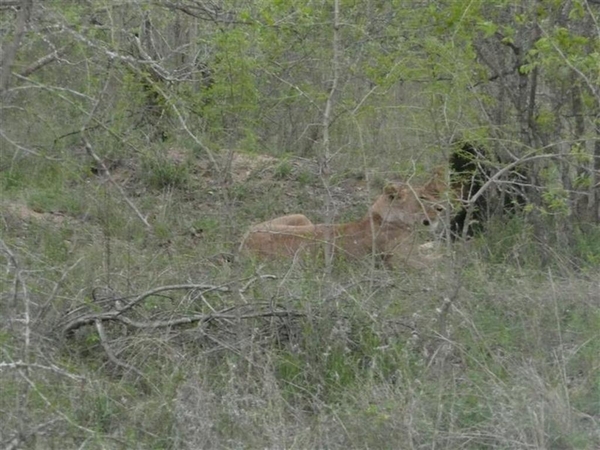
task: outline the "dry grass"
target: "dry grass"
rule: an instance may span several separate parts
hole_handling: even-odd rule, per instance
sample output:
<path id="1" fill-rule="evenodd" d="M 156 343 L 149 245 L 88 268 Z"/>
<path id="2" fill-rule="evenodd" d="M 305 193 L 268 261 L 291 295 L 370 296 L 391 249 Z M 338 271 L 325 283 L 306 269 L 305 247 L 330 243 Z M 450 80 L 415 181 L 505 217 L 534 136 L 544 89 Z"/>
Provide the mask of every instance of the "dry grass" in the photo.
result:
<path id="1" fill-rule="evenodd" d="M 229 179 L 190 172 L 178 187 L 157 188 L 133 171 L 128 178 L 127 192 L 155 227 L 149 233 L 114 190 L 92 174 L 49 199 L 57 207 L 36 211 L 28 199 L 44 205 L 49 187 L 30 183 L 7 192 L 2 204 L 2 228 L 0 327 L 0 443 L 7 448 L 231 448 L 452 448 L 573 449 L 600 447 L 600 298 L 596 267 L 588 266 L 586 275 L 558 265 L 542 270 L 487 258 L 484 245 L 456 246 L 436 266 L 421 271 L 405 267 L 390 271 L 360 263 L 335 265 L 331 273 L 303 263 L 253 265 L 250 261 L 225 262 L 224 254 L 230 252 L 248 224 L 300 208 L 320 217 L 322 188 L 309 182 L 312 167 L 280 167 L 269 160 Z M 66 337 L 60 331 L 66 320 L 81 314 L 108 314 L 121 301 L 159 286 L 188 283 L 226 286 L 228 290 L 171 291 L 148 297 L 129 310 L 131 320 L 146 322 L 204 315 L 210 320 L 175 326 L 136 328 L 120 322 L 103 321 L 104 341 L 92 322 Z M 371 194 L 362 180 L 341 178 L 333 199 L 340 209 L 361 209 Z M 273 310 L 290 312 L 282 315 L 253 314 Z"/>

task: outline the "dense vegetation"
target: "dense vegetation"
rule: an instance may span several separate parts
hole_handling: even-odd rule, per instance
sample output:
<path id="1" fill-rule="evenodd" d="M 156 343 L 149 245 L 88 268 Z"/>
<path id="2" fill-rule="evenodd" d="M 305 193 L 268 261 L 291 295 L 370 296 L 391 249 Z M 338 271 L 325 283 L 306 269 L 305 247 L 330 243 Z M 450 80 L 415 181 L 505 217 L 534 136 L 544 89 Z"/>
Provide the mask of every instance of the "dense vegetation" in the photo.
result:
<path id="1" fill-rule="evenodd" d="M 104 0 L 66 1 L 0 0 L 0 266 L 0 448 L 518 448 L 591 449 L 600 447 L 600 2 L 593 0 L 451 0 L 372 1 Z M 435 264 L 419 270 L 399 263 L 394 271 L 366 262 L 265 262 L 239 258 L 235 251 L 248 225 L 285 213 L 304 212 L 317 222 L 358 218 L 386 180 L 401 179 L 420 184 L 464 142 L 485 151 L 483 186 L 490 202 L 498 201 L 481 234 L 470 241 L 440 239 Z M 515 188 L 526 201 L 506 213 L 505 194 Z"/>

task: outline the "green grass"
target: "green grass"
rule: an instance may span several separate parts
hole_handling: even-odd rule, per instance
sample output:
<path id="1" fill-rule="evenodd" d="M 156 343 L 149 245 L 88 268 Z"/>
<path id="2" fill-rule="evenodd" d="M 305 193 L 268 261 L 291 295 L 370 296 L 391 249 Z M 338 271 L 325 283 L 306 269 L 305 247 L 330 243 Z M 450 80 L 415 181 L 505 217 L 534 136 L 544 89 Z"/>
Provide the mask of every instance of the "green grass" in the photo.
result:
<path id="1" fill-rule="evenodd" d="M 3 362 L 8 357 L 50 367 L 21 373 L 6 368 L 0 372 L 0 412 L 3 431 L 19 426 L 25 416 L 34 423 L 60 418 L 50 433 L 37 438 L 42 445 L 53 445 L 140 448 L 398 448 L 399 442 L 415 448 L 594 448 L 600 444 L 596 425 L 600 416 L 600 354 L 597 274 L 594 229 L 582 233 L 574 249 L 558 248 L 559 263 L 542 266 L 529 228 L 516 220 L 461 248 L 430 269 L 416 270 L 401 265 L 393 270 L 347 261 L 337 261 L 328 275 L 322 260 L 291 262 L 264 262 L 238 258 L 235 264 L 224 264 L 212 256 L 233 250 L 248 224 L 289 212 L 306 211 L 316 220 L 323 214 L 320 185 L 307 179 L 269 178 L 219 189 L 198 177 L 176 184 L 133 173 L 125 192 L 154 227 L 147 229 L 117 191 L 97 177 L 79 176 L 70 164 L 68 174 L 42 166 L 1 174 L 3 186 L 10 186 L 4 201 L 25 201 L 28 207 L 41 212 L 61 211 L 66 219 L 56 223 L 50 216 L 22 219 L 7 211 L 0 233 L 18 260 L 28 297 L 17 283 L 17 297 L 13 296 L 16 271 L 3 255 L 1 316 L 19 320 L 0 322 Z M 254 280 L 240 297 L 226 292 L 170 291 L 150 296 L 131 311 L 130 318 L 140 321 L 168 320 L 232 308 L 242 314 L 285 309 L 301 316 L 228 317 L 176 327 L 134 328 L 118 323 L 103 326 L 114 355 L 143 374 L 115 364 L 108 356 L 93 325 L 82 328 L 68 338 L 60 335 L 61 325 L 71 316 L 111 310 L 114 296 L 127 298 L 159 286 L 188 283 L 243 287 L 255 275 L 275 274 L 276 279 Z M 24 338 L 26 305 L 30 315 L 32 336 L 26 347 Z M 559 262 L 578 257 L 586 270 L 573 270 Z M 345 218 L 357 218 L 359 205 L 339 212 Z M 85 382 L 56 372 L 52 367 L 84 378 Z M 444 298 L 452 298 L 452 307 L 443 314 Z M 354 179 L 337 179 L 340 186 Z"/>

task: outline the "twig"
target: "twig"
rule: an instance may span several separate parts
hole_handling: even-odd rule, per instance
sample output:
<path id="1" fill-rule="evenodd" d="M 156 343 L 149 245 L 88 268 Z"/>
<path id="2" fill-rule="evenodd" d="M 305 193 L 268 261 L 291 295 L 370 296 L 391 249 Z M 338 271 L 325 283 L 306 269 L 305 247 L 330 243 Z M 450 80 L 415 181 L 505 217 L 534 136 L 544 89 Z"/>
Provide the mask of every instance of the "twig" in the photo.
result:
<path id="1" fill-rule="evenodd" d="M 240 290 L 241 293 L 245 293 L 250 286 L 257 281 L 261 279 L 273 279 L 271 280 L 277 279 L 277 276 L 268 274 L 264 274 L 266 275 L 260 275 L 252 277 Z"/>
<path id="2" fill-rule="evenodd" d="M 9 143 L 17 149 L 17 151 L 21 151 L 27 154 L 33 155 L 50 161 L 62 161 L 62 158 L 57 158 L 43 155 L 36 151 L 29 148 L 25 147 L 14 141 L 9 137 L 7 136 L 2 128 L 0 128 L 0 136 Z M 16 158 L 16 154 L 15 156 L 14 158 Z M 19 152 L 14 152 L 17 153 Z"/>
<path id="3" fill-rule="evenodd" d="M 84 381 L 87 379 L 82 376 L 73 374 L 62 369 L 52 364 L 49 366 L 45 366 L 41 364 L 35 363 L 28 363 L 21 361 L 16 361 L 12 362 L 0 362 L 0 371 L 3 369 L 16 369 L 20 368 L 35 369 L 40 369 L 44 370 L 51 371 L 64 376 L 76 381 Z"/>
<path id="4" fill-rule="evenodd" d="M 86 136 L 86 131 L 90 122 L 93 118 L 109 85 L 110 76 L 107 76 L 103 88 L 88 115 L 88 118 L 83 123 L 81 127 L 81 134 L 85 149 L 88 153 L 102 169 L 105 174 L 112 184 L 115 186 L 131 209 L 132 209 L 144 224 L 146 227 L 151 228 L 151 226 L 134 204 L 127 196 L 122 187 L 115 181 L 106 165 L 98 156 L 94 151 L 89 141 Z"/>
<path id="5" fill-rule="evenodd" d="M 161 96 L 174 112 L 184 130 L 193 140 L 206 154 L 214 167 L 218 168 L 218 165 L 213 153 L 208 146 L 201 141 L 189 128 L 183 116 L 175 104 L 175 103 L 159 85 L 149 76 L 142 71 L 134 64 L 128 63 L 129 67 L 151 85 L 154 90 L 161 95 Z"/>
<path id="6" fill-rule="evenodd" d="M 100 342 L 108 357 L 110 361 L 116 365 L 124 368 L 135 373 L 143 380 L 145 378 L 143 373 L 133 366 L 119 359 L 114 353 L 108 344 L 108 340 L 105 333 L 101 320 L 96 320 L 95 323 L 96 329 L 100 338 Z"/>
<path id="7" fill-rule="evenodd" d="M 469 205 L 474 205 L 477 200 L 483 195 L 490 185 L 497 181 L 500 177 L 513 168 L 520 164 L 540 159 L 559 159 L 565 156 L 564 155 L 550 154 L 535 155 L 531 156 L 533 152 L 507 165 L 501 169 L 488 179 L 483 185 L 468 201 Z"/>
<path id="8" fill-rule="evenodd" d="M 63 272 L 60 279 L 56 282 L 52 292 L 49 297 L 46 301 L 40 308 L 38 313 L 33 321 L 35 323 L 37 323 L 50 305 L 52 304 L 58 292 L 60 286 L 67 276 L 70 271 L 72 270 L 82 261 L 83 257 L 80 257 L 77 261 Z"/>
<path id="9" fill-rule="evenodd" d="M 4 450 L 16 450 L 24 447 L 20 444 L 49 427 L 55 423 L 64 419 L 60 418 L 55 418 L 46 422 L 45 422 L 27 430 L 16 433 L 5 442 L 6 446 L 5 445 Z"/>
<path id="10" fill-rule="evenodd" d="M 96 154 L 93 150 L 90 143 L 84 135 L 83 139 L 85 148 L 87 152 L 95 161 L 101 168 L 109 180 L 117 189 L 125 201 L 147 228 L 152 228 L 145 217 L 141 213 L 135 205 L 127 196 L 123 188 L 115 181 L 106 165 Z M 83 136 L 85 126 L 82 130 L 82 134 Z"/>
<path id="11" fill-rule="evenodd" d="M 78 424 L 72 419 L 67 415 L 62 412 L 57 408 L 54 405 L 43 392 L 38 389 L 36 385 L 19 366 L 16 369 L 19 374 L 24 381 L 29 385 L 42 400 L 48 408 L 52 409 L 58 415 L 72 426 L 78 429 L 86 432 L 96 436 L 96 432 L 88 428 L 82 426 Z M 3 352 L 7 359 L 12 359 L 8 353 L 5 349 Z"/>
<path id="12" fill-rule="evenodd" d="M 0 247 L 1 246 L 3 251 L 8 257 L 8 258 L 15 269 L 18 267 L 18 266 L 15 255 L 0 237 Z"/>
<path id="13" fill-rule="evenodd" d="M 122 313 L 127 311 L 149 297 L 165 291 L 174 290 L 199 290 L 204 293 L 213 291 L 224 292 L 229 292 L 232 290 L 226 285 L 217 286 L 206 284 L 182 284 L 180 285 L 174 285 L 162 286 L 151 290 L 139 295 L 123 306 L 119 312 Z"/>
<path id="14" fill-rule="evenodd" d="M 47 55 L 40 58 L 31 64 L 20 73 L 21 76 L 26 77 L 30 76 L 31 74 L 52 62 L 56 60 L 61 55 L 66 51 L 67 47 L 68 46 L 64 46 L 59 49 L 56 49 Z"/>
<path id="15" fill-rule="evenodd" d="M 201 315 L 182 318 L 174 321 L 142 322 L 134 322 L 122 315 L 147 298 L 166 291 L 175 290 L 199 290 L 204 294 L 208 292 L 216 292 L 229 293 L 234 291 L 229 285 L 237 283 L 233 281 L 223 285 L 197 284 L 188 284 L 161 286 L 136 296 L 130 301 L 117 310 L 115 309 L 101 313 L 85 315 L 74 319 L 68 322 L 62 329 L 62 334 L 67 335 L 82 326 L 91 324 L 97 320 L 106 321 L 115 320 L 123 322 L 134 327 L 145 328 L 150 328 L 196 322 L 203 320 L 209 320 L 213 318 L 232 318 L 231 316 L 205 315 Z M 268 275 L 252 276 L 240 291 L 246 290 L 254 282 L 260 279 L 277 279 L 274 275 Z M 226 309 L 228 311 L 235 309 L 237 306 Z"/>
<path id="16" fill-rule="evenodd" d="M 111 321 L 117 321 L 125 324 L 131 327 L 141 329 L 150 329 L 170 327 L 200 322 L 208 322 L 216 319 L 231 320 L 260 318 L 273 317 L 304 317 L 303 313 L 285 310 L 279 311 L 269 311 L 244 314 L 237 314 L 220 312 L 209 314 L 199 314 L 182 317 L 174 319 L 150 321 L 136 321 L 122 315 L 122 311 L 113 310 L 108 312 L 87 315 L 74 320 L 63 327 L 62 334 L 66 335 L 83 326 L 98 322 Z M 227 308 L 230 310 L 235 308 Z"/>

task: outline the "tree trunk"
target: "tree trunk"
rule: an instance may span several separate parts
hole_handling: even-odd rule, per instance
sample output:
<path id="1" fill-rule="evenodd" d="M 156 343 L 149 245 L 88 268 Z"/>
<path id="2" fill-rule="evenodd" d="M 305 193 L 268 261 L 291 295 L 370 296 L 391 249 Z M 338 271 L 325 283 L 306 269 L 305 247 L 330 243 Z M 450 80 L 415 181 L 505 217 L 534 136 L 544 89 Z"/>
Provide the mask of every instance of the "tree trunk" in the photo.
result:
<path id="1" fill-rule="evenodd" d="M 0 74 L 0 95 L 5 93 L 9 86 L 12 69 L 16 55 L 31 15 L 33 0 L 21 0 L 20 9 L 15 26 L 14 36 L 12 42 L 8 42 L 3 46 L 2 51 Z"/>

